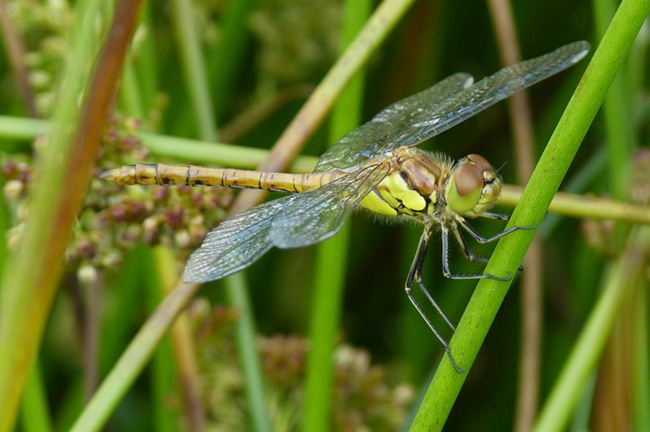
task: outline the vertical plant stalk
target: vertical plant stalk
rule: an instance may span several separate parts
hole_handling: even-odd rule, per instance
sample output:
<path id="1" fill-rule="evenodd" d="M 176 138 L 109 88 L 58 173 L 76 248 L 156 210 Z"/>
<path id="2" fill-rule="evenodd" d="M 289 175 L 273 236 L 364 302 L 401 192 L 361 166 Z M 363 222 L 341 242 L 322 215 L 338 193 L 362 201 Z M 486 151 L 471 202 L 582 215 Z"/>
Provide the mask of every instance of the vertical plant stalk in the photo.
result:
<path id="1" fill-rule="evenodd" d="M 103 287 L 103 277 L 99 277 L 98 280 L 84 286 L 86 301 L 84 305 L 86 311 L 85 316 L 85 325 L 82 331 L 83 340 L 82 345 L 83 365 L 85 378 L 84 387 L 84 396 L 86 401 L 90 400 L 98 385 L 100 379 L 99 368 L 99 351 L 100 331 L 101 309 L 101 303 Z"/>
<path id="2" fill-rule="evenodd" d="M 251 423 L 256 431 L 261 432 L 271 430 L 270 418 L 266 408 L 266 401 L 263 376 L 261 370 L 252 309 L 248 300 L 248 290 L 244 278 L 240 273 L 224 279 L 228 300 L 239 311 L 240 315 L 237 325 L 237 345 L 245 379 L 246 392 L 251 415 Z M 205 68 L 206 64 L 202 55 L 198 38 L 194 30 L 191 0 L 173 0 L 179 48 L 184 60 L 184 73 L 191 96 L 191 103 L 197 116 L 199 127 L 199 135 L 203 140 L 214 142 L 218 141 L 216 121 Z M 185 291 L 189 295 L 195 295 L 191 291 Z M 186 298 L 184 302 L 188 303 L 192 298 Z"/>
<path id="3" fill-rule="evenodd" d="M 73 318 L 78 339 L 80 342 L 80 347 L 83 382 L 83 397 L 85 402 L 90 399 L 97 386 L 99 374 L 97 360 L 97 347 L 98 345 L 96 341 L 99 336 L 98 327 L 99 329 L 98 317 L 96 313 L 98 308 L 93 307 L 92 302 L 100 296 L 96 296 L 91 300 L 91 289 L 88 284 L 81 284 L 77 277 L 69 275 L 63 283 L 71 303 L 74 313 Z"/>
<path id="4" fill-rule="evenodd" d="M 140 1 L 122 1 L 118 4 L 113 22 L 97 65 L 83 105 L 80 110 L 77 104 L 90 75 L 94 46 L 98 13 L 101 3 L 89 1 L 77 6 L 85 9 L 78 14 L 80 22 L 73 49 L 67 61 L 55 131 L 46 156 L 39 165 L 35 194 L 21 249 L 3 276 L 0 318 L 0 356 L 3 360 L 3 366 L 0 370 L 0 404 L 4 412 L 0 419 L 0 432 L 12 430 L 25 379 L 33 364 L 61 275 L 64 256 L 76 214 L 91 177 L 91 170 L 99 149 L 102 132 L 108 118 L 110 105 L 115 92 L 125 54 L 136 22 Z M 80 113 L 79 124 L 74 126 Z"/>
<path id="5" fill-rule="evenodd" d="M 508 225 L 530 226 L 539 224 L 570 165 L 609 88 L 650 8 L 650 0 L 623 0 L 612 22 L 556 128 L 512 216 Z M 458 374 L 445 356 L 441 362 L 411 427 L 412 431 L 434 431 L 441 430 L 472 364 L 504 298 L 510 284 L 483 278 L 478 284 L 451 342 L 451 349 L 459 366 L 466 369 L 466 373 Z M 519 231 L 500 239 L 486 269 L 486 273 L 500 276 L 515 275 L 528 247 L 532 241 L 535 233 L 531 231 Z"/>
<path id="6" fill-rule="evenodd" d="M 283 171 L 296 156 L 315 131 L 347 84 L 391 31 L 410 6 L 414 0 L 384 0 L 378 7 L 359 34 L 330 70 L 278 140 L 272 149 L 268 159 L 258 169 L 262 171 Z M 231 214 L 235 214 L 254 206 L 260 203 L 266 194 L 264 191 L 244 190 L 239 195 L 231 208 Z"/>
<path id="7" fill-rule="evenodd" d="M 193 11 L 191 0 L 172 0 L 173 14 L 172 14 L 179 51 L 182 59 L 186 86 L 189 92 L 200 135 L 206 141 L 217 142 L 217 131 L 214 111 L 211 100 L 206 71 L 198 36 L 195 30 Z"/>
<path id="8" fill-rule="evenodd" d="M 543 307 L 542 296 L 543 280 L 542 267 L 543 251 L 540 237 L 535 237 L 524 260 L 525 271 L 522 276 L 520 353 L 518 386 L 514 428 L 515 432 L 528 432 L 533 424 L 537 411 L 542 340 L 542 323 Z M 515 144 L 516 170 L 519 183 L 525 186 L 534 169 L 535 152 L 534 147 L 534 134 L 531 109 L 527 90 L 517 93 L 507 100 L 511 125 Z M 487 0 L 498 43 L 501 60 L 504 66 L 514 65 L 522 60 L 512 11 L 509 0 Z"/>
<path id="9" fill-rule="evenodd" d="M 100 431 L 119 402 L 133 383 L 154 353 L 156 348 L 177 316 L 183 311 L 200 288 L 199 285 L 180 284 L 174 291 L 170 293 L 144 324 L 122 355 L 91 400 L 85 407 L 83 411 L 69 432 L 93 432 Z"/>
<path id="10" fill-rule="evenodd" d="M 625 83 L 625 69 L 623 69 L 614 80 L 608 93 L 603 107 L 607 141 L 609 181 L 612 194 L 617 199 L 624 200 L 629 198 L 631 175 L 632 152 L 635 145 L 635 141 L 633 132 L 634 128 L 626 96 L 627 90 Z M 614 14 L 616 2 L 612 0 L 593 0 L 595 26 L 599 36 L 604 34 L 608 24 Z"/>
<path id="11" fill-rule="evenodd" d="M 171 326 L 171 335 L 177 367 L 179 381 L 182 389 L 185 414 L 189 428 L 193 432 L 201 432 L 205 430 L 205 412 L 200 393 L 198 370 L 194 353 L 194 346 L 186 314 L 181 314 Z M 167 296 L 176 289 L 178 274 L 178 265 L 175 258 L 169 250 L 163 247 L 159 247 L 154 251 L 159 283 L 159 288 L 163 290 Z"/>
<path id="12" fill-rule="evenodd" d="M 649 312 L 648 306 L 650 298 L 648 294 L 648 284 L 646 280 L 638 289 L 636 301 L 634 301 L 636 311 L 634 315 L 636 321 L 635 326 L 634 340 L 632 342 L 636 348 L 633 354 L 632 374 L 635 378 L 632 382 L 632 390 L 633 394 L 632 403 L 632 412 L 633 430 L 639 432 L 650 432 L 650 412 L 648 408 L 650 404 L 650 368 L 648 368 L 650 361 L 649 355 L 650 351 L 650 333 L 648 329 L 650 327 Z"/>
<path id="13" fill-rule="evenodd" d="M 335 237 L 318 246 L 311 313 L 309 354 L 307 364 L 305 390 L 304 431 L 313 432 L 325 432 L 332 430 L 331 419 L 331 407 L 333 398 L 334 374 L 334 361 L 333 357 L 340 320 L 345 282 L 347 256 L 350 234 L 349 222 Z M 330 141 L 333 142 L 360 123 L 362 112 L 365 77 L 363 73 L 359 73 L 349 84 L 334 107 L 330 128 Z M 344 48 L 352 41 L 370 15 L 371 1 L 347 0 L 344 5 L 344 18 L 342 43 Z"/>
<path id="14" fill-rule="evenodd" d="M 212 94 L 212 99 L 218 119 L 223 111 L 229 90 L 236 84 L 237 74 L 241 69 L 245 59 L 246 49 L 249 44 L 250 32 L 248 22 L 250 13 L 256 5 L 257 0 L 232 0 L 228 2 L 221 21 L 219 40 L 213 51 L 209 56 L 208 70 L 209 74 Z M 222 133 L 219 134 L 223 139 Z"/>
<path id="15" fill-rule="evenodd" d="M 52 421 L 42 377 L 41 368 L 37 361 L 27 380 L 21 404 L 21 419 L 20 424 L 22 429 L 26 432 L 53 432 Z"/>
<path id="16" fill-rule="evenodd" d="M 629 428 L 631 412 L 631 384 L 630 366 L 632 345 L 619 342 L 628 337 L 629 321 L 635 310 L 632 304 L 626 304 L 627 311 L 621 314 L 603 359 L 603 367 L 599 370 L 596 381 L 593 423 L 595 428 L 613 426 L 615 431 Z M 629 199 L 631 186 L 632 154 L 635 143 L 629 105 L 628 88 L 625 83 L 627 62 L 614 80 L 603 107 L 606 130 L 606 147 L 608 155 L 607 173 L 609 190 L 616 199 L 623 200 Z M 606 31 L 607 25 L 614 13 L 617 3 L 612 0 L 592 0 L 594 23 L 597 35 L 601 35 Z M 614 233 L 615 251 L 622 251 L 628 227 L 616 223 Z"/>
<path id="17" fill-rule="evenodd" d="M 19 33 L 15 26 L 7 8 L 7 0 L 0 0 L 0 25 L 2 32 L 3 44 L 7 52 L 7 56 L 13 70 L 13 74 L 27 112 L 32 117 L 38 117 L 38 112 L 35 102 L 34 92 L 29 81 L 29 74 L 25 62 L 25 50 Z"/>
<path id="18" fill-rule="evenodd" d="M 243 371 L 246 384 L 246 391 L 250 416 L 251 429 L 256 432 L 269 432 L 273 431 L 267 405 L 266 394 L 255 329 L 255 323 L 250 303 L 246 281 L 243 273 L 237 273 L 224 279 L 226 286 L 228 299 L 230 303 L 239 313 L 237 324 L 237 348 Z"/>
<path id="19" fill-rule="evenodd" d="M 590 316 L 549 397 L 543 408 L 533 431 L 540 432 L 551 432 L 564 430 L 585 385 L 595 368 L 620 312 L 629 301 L 644 276 L 650 253 L 650 229 L 646 227 L 637 227 L 632 230 L 625 251 L 610 273 L 604 291 Z"/>

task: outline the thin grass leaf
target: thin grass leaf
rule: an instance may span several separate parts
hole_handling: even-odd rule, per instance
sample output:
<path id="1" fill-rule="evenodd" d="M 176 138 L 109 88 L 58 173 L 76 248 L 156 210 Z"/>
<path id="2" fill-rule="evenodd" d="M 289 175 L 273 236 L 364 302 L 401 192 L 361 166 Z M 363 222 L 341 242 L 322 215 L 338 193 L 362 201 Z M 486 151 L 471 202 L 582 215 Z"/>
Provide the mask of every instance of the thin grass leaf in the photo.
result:
<path id="1" fill-rule="evenodd" d="M 179 51 L 183 62 L 184 76 L 186 85 L 190 98 L 190 104 L 194 112 L 194 116 L 201 138 L 207 141 L 217 141 L 217 131 L 214 112 L 211 100 L 205 66 L 198 37 L 194 24 L 192 4 L 189 0 L 173 0 L 171 4 L 173 8 L 172 16 Z"/>
<path id="2" fill-rule="evenodd" d="M 331 410 L 333 397 L 334 367 L 333 357 L 341 314 L 350 236 L 350 222 L 335 237 L 319 246 L 316 261 L 316 273 L 314 279 L 314 291 L 311 310 L 310 343 L 305 389 L 304 430 L 318 432 L 331 430 Z M 332 115 L 332 121 L 330 125 L 330 141 L 335 142 L 348 131 L 358 126 L 361 120 L 365 78 L 361 71 L 350 83 L 335 106 Z M 349 44 L 362 27 L 370 14 L 371 1 L 350 0 L 345 3 L 344 10 L 343 46 Z"/>
<path id="3" fill-rule="evenodd" d="M 627 246 L 619 261 L 613 265 L 607 277 L 605 288 L 591 314 L 542 410 L 533 430 L 535 432 L 558 432 L 564 430 L 588 380 L 592 375 L 620 312 L 624 305 L 631 300 L 633 294 L 643 278 L 650 253 L 650 230 L 646 227 L 636 227 L 630 234 Z"/>

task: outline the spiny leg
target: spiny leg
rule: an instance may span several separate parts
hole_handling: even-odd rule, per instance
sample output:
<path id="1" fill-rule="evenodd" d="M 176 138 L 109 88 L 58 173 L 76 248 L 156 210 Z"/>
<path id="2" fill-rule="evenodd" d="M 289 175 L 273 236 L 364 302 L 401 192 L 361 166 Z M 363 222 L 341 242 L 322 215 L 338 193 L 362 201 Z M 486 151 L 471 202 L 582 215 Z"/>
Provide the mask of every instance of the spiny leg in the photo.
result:
<path id="1" fill-rule="evenodd" d="M 417 282 L 420 288 L 434 307 L 454 332 L 455 328 L 439 306 L 435 301 L 421 281 L 423 263 L 432 231 L 430 226 L 426 226 L 419 243 L 417 251 L 406 281 L 405 288 L 406 294 L 413 305 L 434 334 L 442 344 L 453 367 L 459 373 L 463 373 L 465 369 L 460 369 L 456 363 L 451 352 L 449 344 L 435 328 L 426 315 L 423 310 L 412 295 L 412 285 L 414 280 Z"/>
<path id="2" fill-rule="evenodd" d="M 492 219 L 504 221 L 508 221 L 510 217 L 509 215 L 502 214 L 490 212 L 485 212 L 480 215 L 480 217 L 481 217 L 489 219 Z"/>
<path id="3" fill-rule="evenodd" d="M 510 217 L 508 215 L 489 212 L 485 212 L 479 217 L 483 217 L 489 219 L 504 221 L 508 221 Z M 519 229 L 533 229 L 537 227 L 538 226 L 525 226 L 521 227 L 520 225 Z M 518 272 L 522 272 L 523 270 L 523 265 L 519 265 Z M 508 233 L 513 231 L 510 231 L 502 235 L 504 235 Z M 466 226 L 465 229 L 467 229 Z"/>
<path id="4" fill-rule="evenodd" d="M 474 228 L 470 225 L 467 222 L 464 218 L 458 218 L 457 220 L 460 225 L 478 242 L 482 244 L 491 242 L 501 238 L 515 231 L 520 230 L 529 230 L 537 228 L 537 226 L 514 226 L 493 236 L 489 237 L 484 237 L 474 230 Z"/>
<path id="5" fill-rule="evenodd" d="M 425 227 L 425 229 L 418 245 L 415 257 L 408 275 L 406 285 L 407 291 L 411 291 L 413 280 L 415 280 L 427 298 L 441 316 L 452 330 L 455 331 L 455 327 L 444 313 L 428 291 L 422 282 L 422 270 L 427 250 L 428 250 L 428 244 L 431 237 L 432 231 L 431 227 Z"/>
<path id="6" fill-rule="evenodd" d="M 483 263 L 487 263 L 488 259 L 481 257 L 476 256 L 469 247 L 467 243 L 455 224 L 450 227 L 451 228 L 460 246 L 463 253 L 468 260 L 475 262 Z"/>
<path id="7" fill-rule="evenodd" d="M 443 225 L 442 226 L 442 251 L 443 273 L 447 278 L 454 279 L 460 279 L 464 280 L 471 279 L 490 279 L 504 282 L 510 280 L 510 275 L 504 278 L 502 278 L 489 274 L 485 273 L 476 275 L 461 275 L 455 274 L 450 271 L 449 262 L 449 242 L 448 227 Z"/>

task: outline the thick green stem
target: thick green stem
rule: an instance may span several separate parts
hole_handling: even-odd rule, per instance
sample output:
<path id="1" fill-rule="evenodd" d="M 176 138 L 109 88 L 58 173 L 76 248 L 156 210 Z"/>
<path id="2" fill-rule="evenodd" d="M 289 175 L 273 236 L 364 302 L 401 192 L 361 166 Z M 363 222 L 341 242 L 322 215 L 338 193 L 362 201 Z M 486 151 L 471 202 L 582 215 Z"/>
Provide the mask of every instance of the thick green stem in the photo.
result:
<path id="1" fill-rule="evenodd" d="M 582 395 L 585 386 L 592 374 L 600 357 L 621 309 L 637 288 L 644 272 L 650 252 L 650 230 L 646 227 L 638 227 L 631 232 L 628 245 L 619 263 L 614 266 L 608 278 L 605 289 L 589 318 L 568 360 L 543 408 L 533 431 L 538 432 L 558 432 L 564 430 L 578 401 Z"/>
<path id="2" fill-rule="evenodd" d="M 585 135 L 603 101 L 615 75 L 650 9 L 650 1 L 624 0 L 598 48 L 540 160 L 514 212 L 509 225 L 532 226 L 541 222 Z M 458 374 L 445 357 L 442 361 L 410 429 L 414 431 L 434 431 L 441 430 L 483 342 L 511 283 L 500 282 L 484 278 L 479 283 L 451 342 L 451 348 L 458 364 L 466 369 L 466 373 Z M 501 277 L 514 276 L 534 235 L 534 231 L 518 231 L 500 240 L 486 268 L 486 273 Z"/>
<path id="3" fill-rule="evenodd" d="M 333 357 L 341 312 L 345 282 L 347 256 L 350 234 L 349 223 L 337 236 L 321 245 L 318 249 L 312 306 L 312 315 L 310 327 L 310 350 L 308 359 L 305 389 L 305 417 L 303 430 L 318 432 L 331 430 L 330 418 L 333 395 L 334 366 Z M 348 86 L 335 106 L 330 127 L 331 142 L 335 142 L 341 136 L 358 125 L 362 114 L 364 76 L 361 72 Z M 343 33 L 344 45 L 349 44 L 362 27 L 370 13 L 370 1 L 348 0 L 345 5 L 345 19 Z"/>

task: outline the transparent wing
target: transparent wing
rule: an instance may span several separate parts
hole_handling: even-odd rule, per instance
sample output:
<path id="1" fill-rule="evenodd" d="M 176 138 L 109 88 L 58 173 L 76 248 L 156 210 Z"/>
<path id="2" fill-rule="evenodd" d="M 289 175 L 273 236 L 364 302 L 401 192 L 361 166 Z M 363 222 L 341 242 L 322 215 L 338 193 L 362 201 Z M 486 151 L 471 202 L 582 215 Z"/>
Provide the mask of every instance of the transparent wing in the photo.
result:
<path id="1" fill-rule="evenodd" d="M 287 203 L 299 197 L 299 195 L 291 195 L 282 198 L 267 202 L 246 211 L 240 213 L 231 218 L 224 221 L 207 235 L 201 247 L 195 250 L 191 255 L 185 267 L 183 281 L 187 283 L 200 283 L 222 278 L 239 271 L 251 265 L 271 248 L 272 244 L 269 235 L 272 219 L 279 214 Z"/>
<path id="2" fill-rule="evenodd" d="M 473 80 L 470 75 L 463 73 L 457 73 L 447 78 L 426 90 L 411 96 L 387 107 L 379 113 L 370 121 L 346 134 L 326 152 L 322 155 L 314 171 L 319 172 L 338 170 L 354 169 L 377 153 L 378 149 L 397 138 L 405 128 L 429 118 L 419 114 L 425 109 L 430 111 L 444 101 L 471 85 Z"/>
<path id="3" fill-rule="evenodd" d="M 548 54 L 505 68 L 490 76 L 483 79 L 446 100 L 442 103 L 421 108 L 418 112 L 394 140 L 386 143 L 378 149 L 370 157 L 386 153 L 405 145 L 414 146 L 430 138 L 443 132 L 517 92 L 557 73 L 575 64 L 587 55 L 590 47 L 589 42 L 581 41 L 563 46 Z M 418 108 L 413 105 L 412 109 Z"/>
<path id="4" fill-rule="evenodd" d="M 274 245 L 281 248 L 289 248 L 305 246 L 322 241 L 336 234 L 344 224 L 353 208 L 386 176 L 389 170 L 388 166 L 380 165 L 374 165 L 360 170 L 347 176 L 336 180 L 316 190 L 300 194 L 297 199 L 292 201 L 286 205 L 281 215 L 274 219 L 271 228 L 271 240 Z"/>
<path id="5" fill-rule="evenodd" d="M 585 57 L 589 50 L 589 43 L 580 41 L 559 48 L 551 53 L 505 68 L 490 76 L 472 85 L 471 76 L 462 73 L 453 75 L 430 88 L 422 92 L 397 102 L 382 111 L 369 122 L 347 134 L 320 158 L 314 172 L 322 172 L 338 169 L 347 171 L 366 161 L 387 153 L 405 145 L 414 146 L 434 136 L 443 132 L 518 91 L 523 89 L 557 73 L 573 65 Z"/>
<path id="6" fill-rule="evenodd" d="M 247 268 L 274 246 L 285 248 L 303 246 L 315 243 L 333 235 L 341 228 L 353 206 L 357 204 L 370 190 L 384 178 L 388 171 L 387 167 L 377 165 L 372 167 L 367 167 L 336 180 L 318 189 L 273 200 L 238 214 L 222 223 L 208 234 L 201 247 L 194 251 L 189 258 L 184 271 L 183 281 L 187 283 L 200 283 L 222 278 Z"/>

